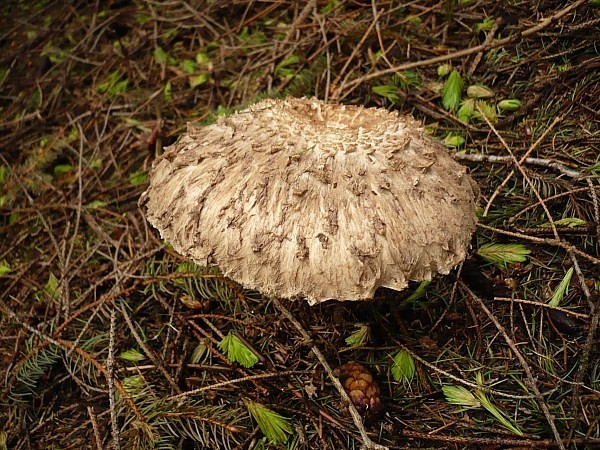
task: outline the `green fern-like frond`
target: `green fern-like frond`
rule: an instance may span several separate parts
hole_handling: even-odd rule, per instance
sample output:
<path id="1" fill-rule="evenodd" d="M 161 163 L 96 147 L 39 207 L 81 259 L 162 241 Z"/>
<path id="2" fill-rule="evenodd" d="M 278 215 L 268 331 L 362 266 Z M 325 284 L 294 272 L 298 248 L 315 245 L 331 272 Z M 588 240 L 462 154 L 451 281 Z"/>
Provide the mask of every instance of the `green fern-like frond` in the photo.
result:
<path id="1" fill-rule="evenodd" d="M 315 87 L 319 81 L 322 74 L 327 68 L 327 58 L 321 54 L 313 63 L 308 64 L 293 77 L 283 92 L 284 95 L 289 95 L 297 97 L 314 95 L 315 91 Z"/>
<path id="2" fill-rule="evenodd" d="M 173 276 L 182 275 L 168 281 L 160 280 L 154 285 L 146 286 L 143 292 L 147 293 L 156 288 L 163 292 L 173 295 L 173 286 L 183 291 L 183 295 L 187 295 L 190 300 L 185 303 L 192 304 L 198 300 L 204 300 L 217 301 L 231 313 L 236 314 L 243 310 L 240 301 L 241 297 L 247 298 L 245 291 L 234 282 L 223 276 L 217 267 L 203 267 L 190 262 L 184 262 L 177 265 L 173 274 L 172 262 L 169 258 L 157 259 L 150 260 L 146 265 L 145 274 L 156 277 L 167 275 Z"/>
<path id="3" fill-rule="evenodd" d="M 251 368 L 258 362 L 259 358 L 233 333 L 229 333 L 219 344 L 219 349 L 225 353 L 228 359 L 229 359 L 233 362 L 236 362 L 247 368 Z"/>
<path id="4" fill-rule="evenodd" d="M 288 439 L 288 435 L 292 434 L 293 429 L 288 419 L 276 412 L 259 403 L 244 398 L 244 404 L 254 419 L 265 436 L 271 441 L 275 443 L 285 443 Z"/>

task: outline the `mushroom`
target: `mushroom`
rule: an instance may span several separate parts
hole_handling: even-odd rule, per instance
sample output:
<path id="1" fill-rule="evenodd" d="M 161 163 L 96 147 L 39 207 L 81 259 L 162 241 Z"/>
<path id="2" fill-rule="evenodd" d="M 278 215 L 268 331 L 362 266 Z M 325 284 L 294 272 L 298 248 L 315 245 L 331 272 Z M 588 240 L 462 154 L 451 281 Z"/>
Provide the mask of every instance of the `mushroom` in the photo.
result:
<path id="1" fill-rule="evenodd" d="M 401 290 L 411 281 L 429 280 L 437 274 L 446 274 L 464 259 L 477 221 L 475 213 L 478 189 L 463 167 L 453 160 L 446 149 L 425 134 L 415 119 L 382 109 L 328 104 L 316 99 L 265 99 L 204 128 L 188 125 L 187 132 L 153 164 L 149 186 L 139 200 L 148 220 L 177 252 L 201 265 L 218 265 L 223 274 L 249 288 L 282 298 L 304 298 L 312 305 L 329 299 L 356 300 L 372 298 L 378 286 Z"/>

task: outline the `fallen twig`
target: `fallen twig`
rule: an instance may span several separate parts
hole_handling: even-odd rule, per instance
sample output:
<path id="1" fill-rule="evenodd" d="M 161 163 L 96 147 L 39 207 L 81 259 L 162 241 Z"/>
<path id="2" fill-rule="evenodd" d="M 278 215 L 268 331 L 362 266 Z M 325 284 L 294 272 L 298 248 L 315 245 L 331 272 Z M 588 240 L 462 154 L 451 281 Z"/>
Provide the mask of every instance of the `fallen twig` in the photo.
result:
<path id="1" fill-rule="evenodd" d="M 542 134 L 530 147 L 520 160 L 517 161 L 512 154 L 508 158 L 518 166 L 523 163 L 526 159 L 541 143 L 554 127 L 562 119 L 559 115 L 554 120 Z M 502 191 L 502 190 L 510 180 L 515 173 L 514 168 L 506 176 L 502 183 L 498 186 L 488 201 L 483 213 L 483 217 L 486 217 L 494 200 Z M 486 116 L 482 114 L 483 117 L 491 128 L 499 138 L 510 153 L 510 150 L 504 141 L 486 117 Z M 542 207 L 546 208 L 541 199 L 540 199 Z M 548 215 L 549 219 L 552 216 Z"/>
<path id="2" fill-rule="evenodd" d="M 510 337 L 503 326 L 486 306 L 484 302 L 461 281 L 459 281 L 463 289 L 468 293 L 471 298 L 477 302 L 479 306 L 493 323 L 511 350 L 518 360 L 525 373 L 528 385 L 532 390 L 539 405 L 554 435 L 555 441 L 558 447 L 562 450 L 566 449 L 555 423 L 554 418 L 549 409 L 537 385 L 536 379 L 530 366 L 523 356 L 515 343 Z"/>
<path id="3" fill-rule="evenodd" d="M 548 159 L 531 157 L 522 158 L 522 163 L 526 164 L 554 169 L 571 178 L 579 178 L 584 175 L 580 172 L 569 168 L 555 161 Z M 477 162 L 502 163 L 513 163 L 513 158 L 509 156 L 492 155 L 482 154 L 472 154 L 460 153 L 456 152 L 454 156 L 457 160 Z"/>
<path id="4" fill-rule="evenodd" d="M 545 19 L 538 24 L 527 29 L 521 32 L 518 32 L 508 37 L 466 49 L 424 60 L 401 64 L 396 66 L 371 73 L 341 85 L 332 87 L 332 98 L 338 100 L 345 97 L 357 86 L 367 81 L 387 75 L 406 70 L 437 64 L 454 59 L 463 58 L 469 55 L 504 46 L 517 41 L 522 38 L 535 34 L 551 25 L 551 23 L 560 19 L 589 0 L 577 0 L 551 16 Z M 348 91 L 342 97 L 341 94 L 345 87 Z"/>
<path id="5" fill-rule="evenodd" d="M 360 433 L 363 443 L 362 448 L 369 450 L 387 450 L 388 447 L 376 443 L 371 440 L 363 424 L 362 419 L 338 378 L 334 375 L 332 370 L 321 351 L 314 344 L 312 339 L 308 333 L 300 323 L 295 319 L 291 313 L 280 301 L 273 297 L 271 300 L 275 306 L 292 324 L 311 347 L 311 349 L 325 370 L 330 379 L 342 398 L 343 402 L 347 405 L 355 425 Z"/>

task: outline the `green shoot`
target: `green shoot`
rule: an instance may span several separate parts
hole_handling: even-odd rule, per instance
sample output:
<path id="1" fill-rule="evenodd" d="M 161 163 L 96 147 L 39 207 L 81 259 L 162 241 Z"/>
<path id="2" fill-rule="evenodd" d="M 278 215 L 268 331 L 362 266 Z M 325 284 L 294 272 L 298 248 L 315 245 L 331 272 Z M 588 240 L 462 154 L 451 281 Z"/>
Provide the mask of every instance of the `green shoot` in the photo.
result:
<path id="1" fill-rule="evenodd" d="M 566 294 L 568 294 L 568 291 L 573 272 L 572 266 L 566 273 L 564 277 L 554 292 L 548 304 L 551 306 L 558 307 Z"/>
<path id="2" fill-rule="evenodd" d="M 209 74 L 204 73 L 188 77 L 188 84 L 189 82 L 191 88 L 196 88 L 194 87 L 200 86 L 208 82 L 209 78 Z"/>
<path id="3" fill-rule="evenodd" d="M 468 123 L 474 114 L 475 108 L 475 99 L 470 98 L 463 101 L 457 113 L 457 117 L 464 122 Z"/>
<path id="4" fill-rule="evenodd" d="M 372 87 L 372 92 L 377 95 L 384 97 L 392 103 L 396 103 L 400 98 L 398 91 L 398 87 L 394 85 L 390 84 L 386 84 L 384 85 L 378 85 Z"/>
<path id="5" fill-rule="evenodd" d="M 191 356 L 190 357 L 190 363 L 193 364 L 198 364 L 203 361 L 204 358 L 208 351 L 208 347 L 206 345 L 202 340 L 195 348 Z"/>
<path id="6" fill-rule="evenodd" d="M 555 226 L 571 228 L 575 227 L 584 226 L 588 225 L 586 221 L 578 218 L 567 217 L 553 222 Z M 552 223 L 548 222 L 541 225 L 541 227 L 550 228 Z"/>
<path id="7" fill-rule="evenodd" d="M 0 276 L 2 276 L 11 272 L 11 269 L 9 264 L 6 260 L 2 260 L 1 262 L 0 260 Z"/>
<path id="8" fill-rule="evenodd" d="M 353 333 L 348 336 L 345 340 L 346 345 L 353 347 L 358 347 L 364 344 L 368 341 L 369 327 L 366 325 L 359 325 Z"/>
<path id="9" fill-rule="evenodd" d="M 402 71 L 404 72 L 399 72 L 395 74 L 391 77 L 391 82 L 396 86 L 404 90 L 406 90 L 413 86 L 418 86 L 422 83 L 419 76 L 416 72 L 410 71 Z"/>
<path id="10" fill-rule="evenodd" d="M 472 85 L 467 88 L 467 96 L 474 99 L 481 98 L 490 98 L 495 96 L 494 92 L 486 86 L 478 85 Z"/>
<path id="11" fill-rule="evenodd" d="M 476 32 L 487 31 L 491 30 L 494 26 L 495 20 L 494 18 L 489 17 L 478 23 L 474 27 Z"/>
<path id="12" fill-rule="evenodd" d="M 496 407 L 485 393 L 479 390 L 475 391 L 475 395 L 463 386 L 445 385 L 442 389 L 448 403 L 461 406 L 467 408 L 477 408 L 482 407 L 486 410 L 505 428 L 517 435 L 523 436 L 523 433 L 516 424 L 514 424 Z M 477 381 L 481 386 L 483 383 L 483 378 L 479 372 L 477 375 Z"/>
<path id="13" fill-rule="evenodd" d="M 59 282 L 56 276 L 55 276 L 51 271 L 47 282 L 44 288 L 45 293 L 48 295 L 53 299 L 57 299 L 60 293 L 59 290 Z"/>
<path id="14" fill-rule="evenodd" d="M 426 280 L 421 282 L 417 288 L 405 299 L 403 303 L 408 304 L 413 303 L 420 299 L 421 298 L 426 295 L 427 287 L 431 282 L 431 280 Z"/>
<path id="15" fill-rule="evenodd" d="M 153 54 L 154 59 L 157 64 L 162 65 L 166 65 L 168 60 L 168 53 L 164 51 L 161 47 L 156 47 Z"/>
<path id="16" fill-rule="evenodd" d="M 111 73 L 106 79 L 106 80 L 97 86 L 96 89 L 100 94 L 106 93 L 111 96 L 115 96 L 126 91 L 128 86 L 128 80 L 126 79 L 122 80 L 123 74 L 118 70 Z"/>
<path id="17" fill-rule="evenodd" d="M 444 139 L 443 143 L 447 146 L 450 147 L 458 148 L 464 145 L 465 143 L 465 138 L 459 135 L 453 133 L 449 133 Z"/>
<path id="18" fill-rule="evenodd" d="M 326 15 L 331 12 L 339 6 L 340 2 L 340 0 L 328 0 L 326 5 L 321 8 L 320 13 L 324 15 Z"/>
<path id="19" fill-rule="evenodd" d="M 137 350 L 133 348 L 121 352 L 119 355 L 119 358 L 125 361 L 130 362 L 136 363 L 141 361 L 145 359 L 145 356 Z"/>
<path id="20" fill-rule="evenodd" d="M 74 167 L 70 164 L 57 164 L 53 169 L 53 173 L 56 178 L 60 178 L 65 176 L 72 172 L 73 168 Z"/>
<path id="21" fill-rule="evenodd" d="M 8 177 L 9 170 L 8 167 L 4 166 L 5 165 L 0 165 L 0 185 L 3 185 L 6 181 Z"/>
<path id="22" fill-rule="evenodd" d="M 498 108 L 501 110 L 509 112 L 515 111 L 521 108 L 522 104 L 520 100 L 516 99 L 507 99 L 500 101 L 498 104 Z"/>
<path id="23" fill-rule="evenodd" d="M 411 354 L 405 350 L 399 350 L 393 358 L 393 361 L 391 369 L 392 375 L 395 381 L 400 382 L 400 381 L 405 385 L 410 383 L 414 377 L 416 372 L 416 368 L 414 360 Z"/>
<path id="24" fill-rule="evenodd" d="M 450 64 L 446 63 L 447 64 L 443 64 L 437 67 L 437 75 L 441 77 L 445 77 L 446 76 L 451 72 L 452 68 L 452 67 Z"/>
<path id="25" fill-rule="evenodd" d="M 448 403 L 459 406 L 466 407 L 475 408 L 481 406 L 479 401 L 477 399 L 472 393 L 462 386 L 445 385 L 441 388 Z"/>
<path id="26" fill-rule="evenodd" d="M 503 268 L 510 264 L 520 262 L 525 262 L 530 252 L 524 245 L 511 243 L 512 244 L 503 244 L 490 243 L 482 245 L 477 251 L 477 254 L 485 260 L 495 265 Z"/>
<path id="27" fill-rule="evenodd" d="M 295 74 L 297 70 L 296 66 L 297 66 L 300 61 L 300 56 L 293 54 L 291 54 L 278 63 L 275 68 L 275 76 L 280 79 L 285 80 L 290 80 Z"/>
<path id="28" fill-rule="evenodd" d="M 461 99 L 461 93 L 464 83 L 458 71 L 453 70 L 448 77 L 442 89 L 442 103 L 445 109 L 449 111 L 455 111 L 459 107 Z"/>
<path id="29" fill-rule="evenodd" d="M 172 88 L 171 81 L 167 81 L 164 88 L 163 97 L 166 103 L 173 101 L 172 100 Z"/>
<path id="30" fill-rule="evenodd" d="M 495 107 L 484 101 L 478 100 L 476 103 L 475 117 L 479 117 L 479 118 L 483 119 L 484 117 L 488 119 L 492 124 L 497 123 L 498 119 L 496 109 Z"/>
<path id="31" fill-rule="evenodd" d="M 137 185 L 146 182 L 147 178 L 147 174 L 143 172 L 139 171 L 133 171 L 129 176 L 129 183 L 133 185 Z"/>
<path id="32" fill-rule="evenodd" d="M 247 399 L 243 399 L 245 406 L 257 423 L 263 434 L 272 442 L 283 444 L 288 441 L 288 435 L 292 434 L 293 429 L 288 419 L 275 412 L 261 404 Z"/>
<path id="33" fill-rule="evenodd" d="M 195 55 L 195 60 L 196 64 L 203 66 L 207 66 L 210 64 L 211 60 L 207 53 L 203 52 L 200 52 Z"/>
<path id="34" fill-rule="evenodd" d="M 259 360 L 257 356 L 234 334 L 230 332 L 218 345 L 220 350 L 224 352 L 229 360 L 236 362 L 247 368 L 253 367 Z"/>
<path id="35" fill-rule="evenodd" d="M 188 59 L 184 59 L 180 64 L 181 69 L 185 72 L 189 74 L 192 74 L 196 72 L 198 68 L 196 62 Z"/>

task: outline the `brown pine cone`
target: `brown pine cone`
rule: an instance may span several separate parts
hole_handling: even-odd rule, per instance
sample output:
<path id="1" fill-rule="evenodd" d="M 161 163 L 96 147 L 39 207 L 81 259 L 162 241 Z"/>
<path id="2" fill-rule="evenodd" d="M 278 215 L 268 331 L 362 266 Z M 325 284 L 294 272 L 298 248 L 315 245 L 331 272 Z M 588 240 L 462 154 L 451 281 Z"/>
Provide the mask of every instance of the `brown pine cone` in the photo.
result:
<path id="1" fill-rule="evenodd" d="M 354 362 L 348 362 L 338 368 L 339 377 L 343 386 L 359 413 L 363 415 L 374 415 L 381 411 L 383 407 L 381 400 L 379 387 L 370 372 L 361 364 Z"/>

